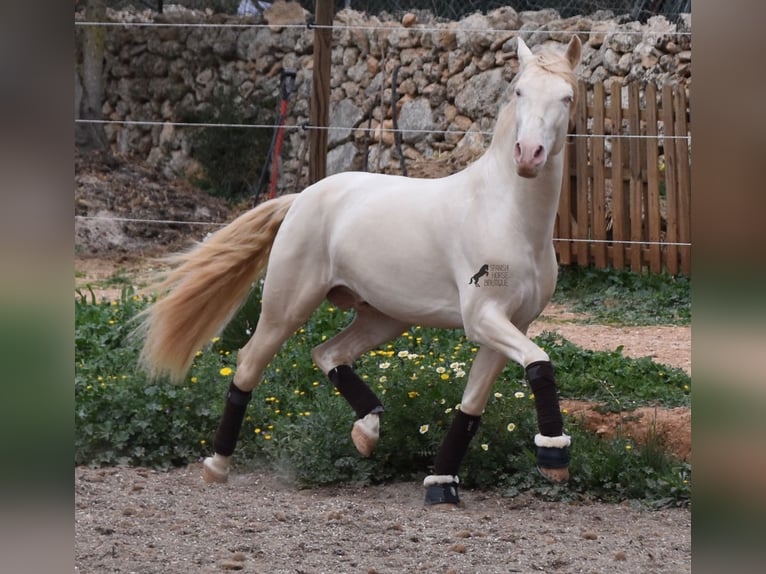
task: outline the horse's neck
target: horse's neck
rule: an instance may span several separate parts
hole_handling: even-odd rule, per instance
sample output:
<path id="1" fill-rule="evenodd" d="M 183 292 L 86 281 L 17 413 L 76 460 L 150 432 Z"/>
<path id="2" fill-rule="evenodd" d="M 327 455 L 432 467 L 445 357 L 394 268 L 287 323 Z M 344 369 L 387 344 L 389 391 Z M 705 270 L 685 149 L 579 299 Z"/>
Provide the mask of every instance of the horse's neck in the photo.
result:
<path id="1" fill-rule="evenodd" d="M 497 194 L 496 208 L 505 205 L 516 227 L 524 227 L 525 236 L 529 238 L 531 242 L 546 245 L 551 242 L 559 200 L 563 169 L 563 152 L 549 157 L 546 164 L 537 177 L 531 179 L 520 177 L 514 167 L 512 146 L 494 141 L 486 153 L 469 168 L 474 172 L 474 176 L 484 179 L 483 189 L 491 190 L 487 193 Z"/>

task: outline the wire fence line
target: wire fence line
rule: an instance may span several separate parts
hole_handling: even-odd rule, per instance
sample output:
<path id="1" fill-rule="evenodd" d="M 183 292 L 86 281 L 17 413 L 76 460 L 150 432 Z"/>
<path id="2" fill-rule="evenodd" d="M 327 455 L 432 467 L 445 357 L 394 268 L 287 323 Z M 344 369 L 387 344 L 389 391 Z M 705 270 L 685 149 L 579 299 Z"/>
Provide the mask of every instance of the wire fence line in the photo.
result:
<path id="1" fill-rule="evenodd" d="M 494 132 L 490 130 L 452 130 L 389 128 L 380 127 L 374 128 L 366 128 L 362 126 L 314 126 L 307 123 L 296 125 L 285 125 L 282 129 L 291 130 L 344 131 L 352 130 L 367 133 L 390 133 L 459 135 L 474 134 L 486 136 L 491 136 Z M 212 128 L 273 129 L 275 124 L 212 123 L 198 122 L 178 122 L 154 120 L 116 120 L 82 119 L 77 118 L 74 123 L 86 124 L 121 125 L 156 127 L 173 126 L 173 127 Z M 573 134 L 567 136 L 573 138 L 594 138 L 633 139 L 682 140 L 691 141 L 691 134 L 683 135 L 612 134 Z"/>
<path id="2" fill-rule="evenodd" d="M 251 22 L 247 23 L 163 22 L 133 22 L 76 20 L 73 24 L 77 27 L 163 28 L 232 29 L 245 29 L 274 28 L 271 24 Z M 319 25 L 309 22 L 305 24 L 279 24 L 278 28 L 291 29 L 328 29 L 334 31 L 354 30 L 375 31 L 391 31 L 391 27 L 371 25 L 362 26 L 356 25 L 347 25 L 335 23 L 331 25 Z M 528 30 L 515 30 L 518 36 L 537 34 L 583 34 L 604 33 L 600 30 L 579 29 L 571 31 L 556 29 L 535 28 Z M 461 28 L 461 33 L 494 34 L 507 34 L 510 30 L 503 28 L 494 29 L 490 28 Z M 407 29 L 414 32 L 441 32 L 445 28 L 421 25 L 414 25 Z M 621 35 L 643 35 L 644 31 L 625 28 L 620 30 Z M 691 32 L 683 31 L 676 31 L 672 34 L 679 36 L 691 36 Z"/>
<path id="3" fill-rule="evenodd" d="M 691 0 L 516 0 L 512 2 L 503 0 L 335 0 L 334 4 L 335 12 L 347 8 L 374 15 L 385 13 L 397 16 L 414 11 L 427 11 L 437 18 L 447 20 L 457 20 L 476 12 L 485 13 L 504 6 L 510 6 L 519 12 L 555 9 L 562 18 L 591 14 L 601 11 L 608 11 L 616 15 L 624 15 L 634 20 L 644 21 L 653 15 L 664 15 L 670 20 L 676 19 L 680 13 L 691 13 Z M 190 9 L 211 10 L 216 13 L 236 14 L 243 0 L 176 0 L 173 4 L 180 5 Z M 151 9 L 162 13 L 170 4 L 159 0 L 105 0 L 106 6 L 116 9 Z M 315 6 L 315 0 L 300 0 L 299 3 L 307 10 L 313 13 Z M 250 4 L 257 10 L 269 2 L 250 1 Z M 76 2 L 75 7 L 82 3 Z"/>
<path id="4" fill-rule="evenodd" d="M 127 218 L 129 217 L 75 215 L 75 220 L 126 223 L 138 223 L 162 225 L 179 225 L 225 227 L 230 222 L 210 222 L 155 219 Z M 595 239 L 558 238 L 554 237 L 551 241 L 558 242 L 587 243 L 614 244 L 633 245 L 643 245 L 650 246 L 654 245 L 687 247 L 693 245 L 688 242 L 658 241 L 648 241 L 617 240 L 607 239 L 603 240 Z"/>

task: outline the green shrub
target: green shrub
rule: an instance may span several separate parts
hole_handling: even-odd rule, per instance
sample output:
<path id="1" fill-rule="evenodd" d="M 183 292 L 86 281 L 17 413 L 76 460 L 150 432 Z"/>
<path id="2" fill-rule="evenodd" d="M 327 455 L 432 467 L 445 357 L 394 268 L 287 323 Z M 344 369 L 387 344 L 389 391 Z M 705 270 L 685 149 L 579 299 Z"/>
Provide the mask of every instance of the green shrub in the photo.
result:
<path id="1" fill-rule="evenodd" d="M 682 275 L 639 273 L 627 270 L 599 269 L 569 266 L 561 268 L 556 292 L 553 300 L 571 307 L 574 311 L 587 313 L 590 321 L 598 323 L 625 325 L 688 325 L 691 320 L 691 297 L 690 278 Z"/>
<path id="2" fill-rule="evenodd" d="M 197 183 L 212 195 L 223 197 L 235 202 L 255 195 L 263 167 L 267 159 L 273 131 L 260 128 L 210 126 L 196 129 L 191 138 L 192 146 L 191 155 L 200 162 L 205 171 L 205 179 Z M 211 99 L 206 111 L 194 114 L 188 119 L 196 123 L 239 125 L 273 123 L 274 101 L 263 101 L 259 110 L 246 110 L 234 95 L 219 90 Z"/>

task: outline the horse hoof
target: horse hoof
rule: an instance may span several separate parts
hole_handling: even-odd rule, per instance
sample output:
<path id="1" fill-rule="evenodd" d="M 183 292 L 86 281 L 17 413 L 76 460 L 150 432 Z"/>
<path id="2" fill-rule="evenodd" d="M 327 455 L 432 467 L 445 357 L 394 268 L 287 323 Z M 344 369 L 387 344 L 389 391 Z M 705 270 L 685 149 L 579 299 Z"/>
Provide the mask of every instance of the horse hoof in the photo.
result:
<path id="1" fill-rule="evenodd" d="M 224 467 L 217 465 L 214 457 L 208 457 L 204 459 L 202 467 L 202 474 L 203 480 L 207 483 L 226 483 L 228 480 L 228 476 L 229 472 L 228 467 Z"/>
<path id="2" fill-rule="evenodd" d="M 436 484 L 428 486 L 426 490 L 425 501 L 425 506 L 434 508 L 445 509 L 453 509 L 461 507 L 458 491 L 458 483 L 448 483 L 446 484 Z"/>
<path id="3" fill-rule="evenodd" d="M 570 475 L 568 467 L 560 468 L 546 468 L 538 466 L 537 468 L 539 473 L 545 478 L 550 481 L 554 483 L 563 483 L 568 481 Z"/>
<path id="4" fill-rule="evenodd" d="M 359 453 L 364 457 L 369 457 L 377 444 L 379 437 L 379 415 L 375 414 L 367 414 L 364 418 L 356 420 L 353 425 L 351 433 L 351 437 L 354 444 Z"/>
<path id="5" fill-rule="evenodd" d="M 424 478 L 424 485 L 426 489 L 425 500 L 425 506 L 446 509 L 453 509 L 462 506 L 458 493 L 459 479 L 457 476 L 449 475 L 432 475 Z"/>

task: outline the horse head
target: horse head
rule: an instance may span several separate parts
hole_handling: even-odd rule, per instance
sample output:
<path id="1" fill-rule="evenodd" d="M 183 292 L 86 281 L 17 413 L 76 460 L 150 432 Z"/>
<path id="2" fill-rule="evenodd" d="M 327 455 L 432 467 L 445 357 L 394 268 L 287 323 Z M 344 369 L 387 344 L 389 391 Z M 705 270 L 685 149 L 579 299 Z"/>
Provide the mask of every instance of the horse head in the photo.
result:
<path id="1" fill-rule="evenodd" d="M 513 126 L 507 125 L 502 136 L 508 144 L 513 144 L 512 156 L 517 175 L 527 178 L 535 178 L 550 157 L 562 151 L 570 121 L 573 115 L 576 90 L 575 68 L 579 64 L 581 55 L 581 42 L 575 34 L 563 53 L 549 49 L 533 54 L 521 38 L 517 39 L 517 50 L 521 69 L 511 85 L 511 99 L 505 111 L 515 121 Z"/>

